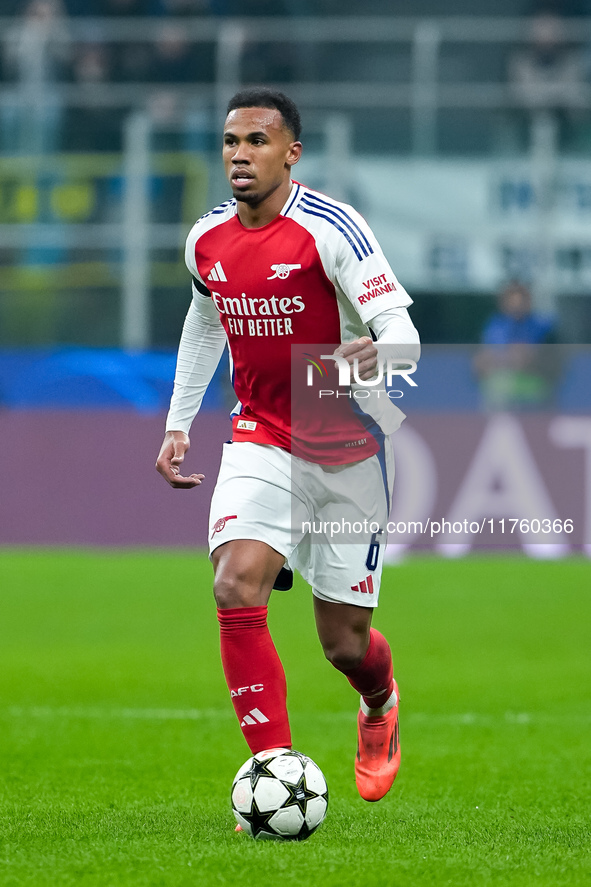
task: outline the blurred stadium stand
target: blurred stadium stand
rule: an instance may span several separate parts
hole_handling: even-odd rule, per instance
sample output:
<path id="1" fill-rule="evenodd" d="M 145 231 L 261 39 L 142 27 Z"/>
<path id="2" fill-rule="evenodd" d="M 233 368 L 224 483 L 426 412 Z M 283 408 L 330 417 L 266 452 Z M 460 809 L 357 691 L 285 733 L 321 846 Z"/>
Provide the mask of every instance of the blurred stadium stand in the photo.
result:
<path id="1" fill-rule="evenodd" d="M 591 0 L 448 0 L 445 6 L 433 0 L 101 0 L 0 0 L 0 439 L 6 452 L 18 441 L 20 462 L 32 471 L 4 471 L 0 545 L 190 545 L 206 541 L 208 495 L 174 497 L 152 468 L 172 387 L 176 345 L 191 293 L 182 255 L 186 233 L 199 214 L 229 196 L 219 158 L 219 131 L 227 99 L 241 84 L 262 83 L 285 89 L 302 107 L 305 151 L 296 178 L 357 206 L 371 224 L 396 272 L 415 300 L 411 313 L 426 343 L 413 388 L 405 387 L 403 404 L 410 416 L 397 436 L 399 516 L 447 515 L 468 480 L 473 459 L 488 446 L 511 481 L 526 479 L 526 496 L 511 513 L 528 516 L 536 502 L 556 502 L 557 514 L 575 518 L 578 536 L 556 545 L 522 545 L 534 556 L 553 556 L 569 546 L 591 552 L 590 427 L 591 319 Z M 501 286 L 511 278 L 531 286 L 536 312 L 553 314 L 559 344 L 553 346 L 550 412 L 478 413 L 483 404 L 473 357 Z M 212 489 L 231 402 L 226 361 L 222 360 L 205 402 L 207 421 L 195 424 L 189 470 L 205 472 L 204 494 Z M 396 556 L 413 540 L 399 537 Z"/>
<path id="2" fill-rule="evenodd" d="M 166 411 L 170 400 L 175 362 L 174 352 L 127 352 L 120 349 L 87 349 L 64 346 L 44 349 L 7 349 L 0 351 L 0 404 L 9 409 L 75 409 L 130 410 L 149 415 Z M 439 412 L 474 412 L 482 410 L 483 402 L 474 365 L 474 348 L 470 346 L 432 346 L 426 345 L 415 378 L 418 382 L 417 388 L 404 388 L 402 405 L 410 415 L 420 411 Z M 547 363 L 558 367 L 552 386 L 551 397 L 543 406 L 567 413 L 588 413 L 591 409 L 591 349 L 580 346 L 541 346 L 548 357 Z M 235 405 L 229 382 L 228 361 L 223 357 L 206 395 L 202 410 L 228 412 Z"/>
<path id="3" fill-rule="evenodd" d="M 416 300 L 412 313 L 426 343 L 477 343 L 499 287 L 512 276 L 531 283 L 538 310 L 555 315 L 561 341 L 580 344 L 591 341 L 591 174 L 587 160 L 591 143 L 591 1 L 450 0 L 443 16 L 436 0 L 368 0 L 362 6 L 350 0 L 103 0 L 0 0 L 0 350 L 0 401 L 6 405 L 35 404 L 35 385 L 21 387 L 20 372 L 39 380 L 36 397 L 73 406 L 85 391 L 88 403 L 133 404 L 141 410 L 166 400 L 173 365 L 164 351 L 174 349 L 190 295 L 181 249 L 188 228 L 203 210 L 228 196 L 218 157 L 218 131 L 228 97 L 241 84 L 256 82 L 283 87 L 302 106 L 306 150 L 297 177 L 359 207 L 378 235 L 395 270 Z M 448 362 L 445 371 L 459 380 L 462 355 Z M 464 402 L 476 396 L 467 375 Z"/>
<path id="4" fill-rule="evenodd" d="M 40 349 L 7 349 L 0 351 L 0 404 L 11 409 L 123 409 L 152 414 L 166 410 L 170 401 L 176 356 L 171 352 L 139 352 L 131 353 L 118 349 L 84 349 L 72 347 Z M 222 361 L 204 400 L 202 410 L 223 409 L 226 405 L 224 394 L 224 376 L 228 375 L 226 362 Z"/>

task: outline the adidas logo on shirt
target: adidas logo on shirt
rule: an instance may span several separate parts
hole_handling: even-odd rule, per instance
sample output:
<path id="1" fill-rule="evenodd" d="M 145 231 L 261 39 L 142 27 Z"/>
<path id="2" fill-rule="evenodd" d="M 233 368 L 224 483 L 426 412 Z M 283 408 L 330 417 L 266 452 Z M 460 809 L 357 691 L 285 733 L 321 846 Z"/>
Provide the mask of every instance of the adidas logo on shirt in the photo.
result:
<path id="1" fill-rule="evenodd" d="M 227 278 L 224 272 L 220 261 L 215 263 L 208 276 L 207 280 L 219 282 L 226 282 Z"/>
<path id="2" fill-rule="evenodd" d="M 269 722 L 269 720 L 258 708 L 254 708 L 245 716 L 240 725 L 242 727 L 246 725 L 252 725 L 261 724 Z"/>

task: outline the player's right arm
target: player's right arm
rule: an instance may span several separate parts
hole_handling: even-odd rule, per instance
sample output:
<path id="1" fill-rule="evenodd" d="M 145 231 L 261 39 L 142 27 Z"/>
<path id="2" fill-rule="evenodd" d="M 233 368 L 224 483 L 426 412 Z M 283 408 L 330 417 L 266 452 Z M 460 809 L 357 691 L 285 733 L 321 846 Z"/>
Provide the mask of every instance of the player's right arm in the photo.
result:
<path id="1" fill-rule="evenodd" d="M 173 488 L 184 489 L 189 489 L 201 484 L 204 475 L 195 473 L 188 476 L 181 475 L 180 467 L 190 446 L 189 436 L 185 432 L 175 431 L 167 431 L 156 463 L 156 468 Z"/>
<path id="2" fill-rule="evenodd" d="M 200 474 L 182 475 L 179 469 L 190 446 L 189 432 L 191 425 L 202 403 L 203 397 L 216 369 L 226 344 L 226 335 L 219 318 L 219 314 L 203 282 L 194 276 L 193 285 L 193 298 L 184 323 L 178 353 L 173 393 L 166 424 L 166 434 L 156 464 L 156 469 L 173 488 L 189 489 L 200 484 L 204 476 Z"/>

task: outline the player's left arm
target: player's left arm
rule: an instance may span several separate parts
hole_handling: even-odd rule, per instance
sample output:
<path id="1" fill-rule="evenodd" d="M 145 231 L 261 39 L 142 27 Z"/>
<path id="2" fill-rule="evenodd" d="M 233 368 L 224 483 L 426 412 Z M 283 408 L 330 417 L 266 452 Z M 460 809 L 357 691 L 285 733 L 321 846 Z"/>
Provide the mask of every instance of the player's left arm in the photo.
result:
<path id="1" fill-rule="evenodd" d="M 374 234 L 363 218 L 354 210 L 348 206 L 350 239 L 340 237 L 335 255 L 335 275 L 338 286 L 349 300 L 362 321 L 371 331 L 373 339 L 366 336 L 341 346 L 336 351 L 352 363 L 355 357 L 358 361 L 360 379 L 368 380 L 377 371 L 378 361 L 384 361 L 389 358 L 418 361 L 420 354 L 420 340 L 407 309 L 412 300 L 393 272 Z"/>
<path id="2" fill-rule="evenodd" d="M 414 325 L 406 307 L 402 306 L 383 310 L 373 318 L 368 324 L 375 338 L 375 342 L 381 358 L 392 358 L 398 361 L 412 360 L 417 364 L 421 353 L 419 333 Z"/>
<path id="3" fill-rule="evenodd" d="M 418 332 L 411 319 L 406 307 L 386 309 L 374 317 L 369 325 L 374 338 L 363 337 L 338 347 L 334 353 L 346 358 L 352 366 L 355 358 L 358 362 L 358 374 L 360 379 L 367 380 L 376 375 L 379 362 L 384 366 L 390 358 L 402 367 L 410 360 L 416 364 L 420 357 L 420 341 Z"/>

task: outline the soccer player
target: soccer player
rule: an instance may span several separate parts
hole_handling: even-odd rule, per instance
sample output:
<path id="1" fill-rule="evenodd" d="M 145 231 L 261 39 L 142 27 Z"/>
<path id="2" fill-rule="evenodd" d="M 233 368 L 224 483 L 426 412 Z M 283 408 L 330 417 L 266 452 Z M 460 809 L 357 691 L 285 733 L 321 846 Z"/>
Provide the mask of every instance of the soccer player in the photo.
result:
<path id="1" fill-rule="evenodd" d="M 281 93 L 257 87 L 239 92 L 230 100 L 223 135 L 223 163 L 234 197 L 199 218 L 186 240 L 186 262 L 193 279 L 193 298 L 182 331 L 173 394 L 157 468 L 173 488 L 186 489 L 201 485 L 203 474 L 181 475 L 181 466 L 190 443 L 188 433 L 225 346 L 229 344 L 233 383 L 239 402 L 233 416 L 232 443 L 225 444 L 219 476 L 211 504 L 209 538 L 224 672 L 241 729 L 253 754 L 274 747 L 291 747 L 284 672 L 267 627 L 267 605 L 273 588 L 290 587 L 291 569 L 297 568 L 313 588 L 316 627 L 325 655 L 361 696 L 355 769 L 357 787 L 364 800 L 377 801 L 389 791 L 399 767 L 398 696 L 389 644 L 370 624 L 379 593 L 392 471 L 389 437 L 404 417 L 387 397 L 366 411 L 363 399 L 340 409 L 347 398 L 335 398 L 327 413 L 336 418 L 325 438 L 301 432 L 296 455 L 291 432 L 291 346 L 332 345 L 335 356 L 353 366 L 360 386 L 384 369 L 378 346 L 418 359 L 418 336 L 406 309 L 412 301 L 395 277 L 368 225 L 355 210 L 292 180 L 290 172 L 301 156 L 300 115 L 294 103 Z M 321 517 L 354 507 L 361 510 L 361 519 L 380 522 L 380 530 L 367 544 L 314 542 L 309 530 L 291 520 L 295 500 L 295 512 Z"/>

